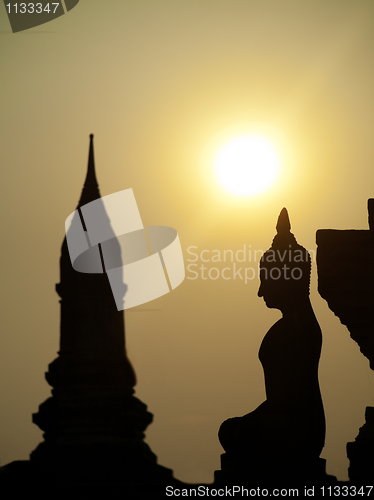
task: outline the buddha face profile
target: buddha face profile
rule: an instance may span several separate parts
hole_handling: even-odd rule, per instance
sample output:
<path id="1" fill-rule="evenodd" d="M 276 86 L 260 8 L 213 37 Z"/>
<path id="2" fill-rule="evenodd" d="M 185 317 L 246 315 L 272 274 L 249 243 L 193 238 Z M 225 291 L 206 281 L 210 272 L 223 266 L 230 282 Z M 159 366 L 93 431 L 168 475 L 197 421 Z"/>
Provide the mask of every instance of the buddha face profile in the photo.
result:
<path id="1" fill-rule="evenodd" d="M 277 234 L 274 239 L 271 247 L 263 256 L 260 263 L 260 280 L 261 282 L 258 293 L 258 297 L 263 297 L 267 307 L 283 310 L 308 298 L 309 294 L 309 286 L 311 263 L 310 256 L 306 249 L 297 244 L 295 237 L 290 231 L 290 224 L 287 211 L 284 207 L 280 214 L 277 225 Z"/>

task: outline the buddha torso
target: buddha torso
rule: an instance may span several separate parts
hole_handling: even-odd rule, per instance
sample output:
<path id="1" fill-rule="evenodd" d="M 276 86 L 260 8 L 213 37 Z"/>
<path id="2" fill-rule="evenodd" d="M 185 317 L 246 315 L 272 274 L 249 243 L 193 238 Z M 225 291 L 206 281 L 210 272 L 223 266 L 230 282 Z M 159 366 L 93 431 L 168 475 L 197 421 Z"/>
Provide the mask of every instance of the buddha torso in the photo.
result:
<path id="1" fill-rule="evenodd" d="M 270 328 L 264 338 L 259 351 L 259 358 L 263 366 L 267 398 L 258 408 L 244 416 L 229 419 L 222 424 L 219 435 L 221 443 L 226 451 L 242 456 L 252 454 L 269 458 L 279 456 L 297 456 L 300 460 L 318 457 L 324 445 L 325 431 L 325 418 L 318 380 L 318 369 L 322 340 L 321 330 L 311 308 L 310 311 L 283 318 Z"/>
<path id="2" fill-rule="evenodd" d="M 322 336 L 320 328 L 311 308 L 309 312 L 304 311 L 303 314 L 294 314 L 280 320 L 268 331 L 264 338 L 259 351 L 259 358 L 263 366 L 267 399 L 258 409 L 262 417 L 263 424 L 274 430 L 269 430 L 273 440 L 275 432 L 287 434 L 287 441 L 290 447 L 295 449 L 301 447 L 306 452 L 311 452 L 318 457 L 324 445 L 325 429 L 325 422 L 323 406 L 318 381 L 318 367 L 322 342 Z"/>

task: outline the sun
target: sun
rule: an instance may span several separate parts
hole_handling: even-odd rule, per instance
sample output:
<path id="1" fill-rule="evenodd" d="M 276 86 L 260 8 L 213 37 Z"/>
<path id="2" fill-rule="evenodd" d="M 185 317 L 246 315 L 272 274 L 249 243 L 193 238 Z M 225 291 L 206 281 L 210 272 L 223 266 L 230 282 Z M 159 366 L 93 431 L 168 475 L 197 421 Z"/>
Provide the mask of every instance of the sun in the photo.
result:
<path id="1" fill-rule="evenodd" d="M 279 161 L 278 156 L 273 146 L 265 138 L 258 136 L 251 135 L 238 137 L 227 143 L 218 153 L 215 162 L 215 169 L 220 181 L 225 188 L 234 193 L 240 195 L 252 195 L 262 192 L 273 184 L 277 176 L 279 168 Z"/>

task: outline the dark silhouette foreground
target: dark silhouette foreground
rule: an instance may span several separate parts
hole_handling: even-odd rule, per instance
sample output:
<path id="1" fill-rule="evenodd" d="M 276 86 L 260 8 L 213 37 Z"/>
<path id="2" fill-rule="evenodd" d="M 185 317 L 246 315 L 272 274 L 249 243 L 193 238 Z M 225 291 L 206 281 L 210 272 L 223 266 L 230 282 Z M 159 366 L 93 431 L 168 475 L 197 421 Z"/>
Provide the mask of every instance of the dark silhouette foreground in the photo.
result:
<path id="1" fill-rule="evenodd" d="M 40 405 L 38 413 L 33 415 L 33 420 L 44 432 L 44 441 L 31 453 L 30 461 L 16 462 L 2 468 L 0 480 L 15 484 L 21 477 L 25 484 L 43 486 L 47 484 L 59 485 L 65 489 L 69 485 L 88 485 L 91 495 L 97 485 L 121 485 L 126 487 L 125 492 L 129 492 L 129 485 L 164 485 L 176 483 L 171 470 L 158 465 L 156 456 L 144 441 L 144 431 L 152 421 L 154 415 L 147 411 L 147 406 L 134 396 L 135 374 L 126 354 L 125 339 L 124 312 L 117 309 L 107 274 L 102 270 L 95 273 L 78 272 L 72 266 L 65 237 L 62 247 L 60 263 L 61 281 L 56 287 L 61 300 L 61 331 L 59 356 L 49 365 L 46 379 L 53 389 L 51 397 Z M 82 206 L 100 198 L 94 165 L 93 136 L 91 135 L 87 176 L 75 216 L 80 218 L 84 230 L 85 224 L 80 212 Z M 100 252 L 97 247 L 91 247 L 87 252 Z M 120 251 L 113 243 L 113 252 Z M 123 296 L 127 287 L 123 283 Z"/>
<path id="2" fill-rule="evenodd" d="M 236 472 L 241 471 L 240 477 L 245 477 L 249 480 L 265 479 L 320 478 L 324 476 L 324 461 L 319 460 L 325 438 L 325 419 L 318 379 L 318 366 L 321 352 L 322 334 L 309 299 L 309 286 L 311 262 L 308 252 L 298 244 L 290 229 L 290 225 L 287 210 L 283 209 L 279 217 L 276 234 L 271 248 L 262 257 L 260 267 L 261 284 L 258 295 L 263 298 L 268 307 L 279 309 L 284 315 L 265 335 L 258 354 L 264 370 L 267 399 L 258 408 L 244 416 L 228 419 L 220 426 L 219 439 L 226 452 L 221 458 L 222 473 L 217 475 L 217 479 L 226 480 Z"/>
<path id="3" fill-rule="evenodd" d="M 374 221 L 374 199 L 368 199 L 369 230 L 336 230 L 328 229 L 318 230 L 316 235 L 317 247 L 318 288 L 320 294 L 328 303 L 329 307 L 348 329 L 351 337 L 358 345 L 363 355 L 369 360 L 370 368 L 374 370 Z M 360 429 L 359 433 L 354 442 L 347 443 L 347 454 L 350 461 L 349 474 L 350 480 L 358 484 L 371 484 L 374 476 L 374 407 L 366 407 L 365 416 L 365 423 Z"/>

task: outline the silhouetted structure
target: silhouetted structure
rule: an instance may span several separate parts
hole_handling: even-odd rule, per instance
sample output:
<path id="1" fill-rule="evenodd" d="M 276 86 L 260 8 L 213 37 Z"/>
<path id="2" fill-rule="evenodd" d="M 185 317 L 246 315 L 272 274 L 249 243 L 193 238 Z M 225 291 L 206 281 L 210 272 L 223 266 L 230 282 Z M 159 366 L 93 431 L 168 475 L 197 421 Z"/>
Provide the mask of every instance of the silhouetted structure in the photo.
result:
<path id="1" fill-rule="evenodd" d="M 157 464 L 157 457 L 144 441 L 144 431 L 154 418 L 142 402 L 134 396 L 135 373 L 126 355 L 125 346 L 124 312 L 117 309 L 108 278 L 105 273 L 94 274 L 77 272 L 72 266 L 65 237 L 62 247 L 60 263 L 61 280 L 56 289 L 61 298 L 61 332 L 59 356 L 49 366 L 46 379 L 53 388 L 51 397 L 39 406 L 39 412 L 33 415 L 33 420 L 44 432 L 44 441 L 31 453 L 30 462 L 10 464 L 2 477 L 25 478 L 33 483 L 74 484 L 96 485 L 101 484 L 171 484 L 176 482 L 171 471 Z M 93 135 L 91 135 L 87 176 L 78 206 L 78 212 L 85 230 L 84 221 L 80 213 L 80 207 L 100 197 L 94 166 Z"/>
<path id="2" fill-rule="evenodd" d="M 362 353 L 369 359 L 370 367 L 374 370 L 374 203 L 374 199 L 368 199 L 369 221 L 369 230 L 318 230 L 316 236 L 317 246 L 318 290 L 320 294 L 328 303 L 329 307 L 349 330 L 351 338 L 357 342 Z M 366 407 L 366 423 L 361 429 L 354 443 L 347 443 L 347 453 L 350 460 L 349 476 L 352 481 L 363 484 L 374 477 L 374 407 Z"/>
<path id="3" fill-rule="evenodd" d="M 238 480 L 250 482 L 293 481 L 325 481 L 325 461 L 319 458 L 325 440 L 325 419 L 318 379 L 318 369 L 322 340 L 322 335 L 309 299 L 309 286 L 311 262 L 308 252 L 299 245 L 291 232 L 287 210 L 283 209 L 279 217 L 276 234 L 271 247 L 263 256 L 260 265 L 261 284 L 258 295 L 264 299 L 268 307 L 282 310 L 283 316 L 265 335 L 259 351 L 259 357 L 264 370 L 267 399 L 254 411 L 242 417 L 232 418 L 223 423 L 219 431 L 219 439 L 226 453 L 221 456 L 222 471 L 216 472 L 216 481 L 232 481 Z"/>

